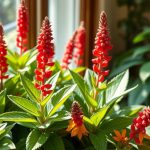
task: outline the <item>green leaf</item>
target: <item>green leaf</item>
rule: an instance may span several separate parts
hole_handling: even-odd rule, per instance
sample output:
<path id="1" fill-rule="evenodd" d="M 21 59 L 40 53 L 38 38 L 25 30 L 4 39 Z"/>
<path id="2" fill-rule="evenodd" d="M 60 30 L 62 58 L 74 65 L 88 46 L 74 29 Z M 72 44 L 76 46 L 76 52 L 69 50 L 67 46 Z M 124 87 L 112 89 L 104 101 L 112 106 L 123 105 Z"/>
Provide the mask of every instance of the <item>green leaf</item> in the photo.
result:
<path id="1" fill-rule="evenodd" d="M 132 122 L 133 118 L 131 117 L 116 117 L 118 118 L 113 118 L 103 122 L 100 127 L 100 129 L 107 133 L 108 135 L 111 131 L 112 132 L 115 130 L 121 130 L 129 126 Z"/>
<path id="2" fill-rule="evenodd" d="M 96 81 L 95 81 L 97 77 L 96 78 L 96 73 L 89 69 L 87 69 L 85 74 L 84 78 L 88 86 L 90 91 L 94 89 L 95 87 Z"/>
<path id="3" fill-rule="evenodd" d="M 25 52 L 19 57 L 18 61 L 19 69 L 23 69 L 28 61 L 30 56 L 31 51 L 27 51 Z"/>
<path id="4" fill-rule="evenodd" d="M 31 131 L 27 138 L 26 143 L 26 150 L 35 150 L 39 148 L 46 142 L 48 138 L 48 134 L 47 133 L 43 133 L 37 129 L 35 129 Z"/>
<path id="5" fill-rule="evenodd" d="M 110 102 L 116 100 L 116 98 L 118 103 L 122 98 L 123 96 L 129 93 L 138 87 L 138 85 L 135 86 L 125 91 L 119 95 L 114 98 L 111 99 Z"/>
<path id="6" fill-rule="evenodd" d="M 14 144 L 10 139 L 6 137 L 7 138 L 2 138 L 4 139 L 0 140 L 0 150 L 9 150 L 14 149 L 12 150 L 16 149 L 16 148 Z"/>
<path id="7" fill-rule="evenodd" d="M 110 99 L 110 101 L 106 106 L 102 107 L 99 111 L 92 115 L 90 119 L 91 119 L 91 121 L 95 124 L 93 125 L 98 126 L 101 121 L 102 123 L 102 121 L 107 115 L 111 109 L 115 104 L 115 103 L 119 102 L 123 95 L 124 96 L 125 95 L 136 88 L 137 86 L 134 87 L 129 89 L 125 91 L 119 95 L 114 98 Z"/>
<path id="8" fill-rule="evenodd" d="M 90 119 L 85 116 L 83 118 L 85 122 L 89 123 L 87 124 L 93 125 L 93 122 L 90 120 L 92 119 Z"/>
<path id="9" fill-rule="evenodd" d="M 135 48 L 134 47 L 134 51 L 132 57 L 135 58 L 138 56 L 143 55 L 148 52 L 150 51 L 150 44 L 148 44 L 146 45 Z"/>
<path id="10" fill-rule="evenodd" d="M 48 80 L 47 80 L 46 84 L 51 84 L 52 86 L 51 90 L 52 89 L 54 89 L 56 85 L 58 79 L 60 75 L 60 71 L 56 73 Z"/>
<path id="11" fill-rule="evenodd" d="M 86 102 L 92 106 L 96 107 L 98 105 L 96 101 L 90 96 L 88 91 L 87 90 L 85 86 L 85 83 L 82 77 L 76 73 L 70 70 L 71 75 L 74 81 L 78 86 L 78 87 L 82 94 Z"/>
<path id="12" fill-rule="evenodd" d="M 119 111 L 119 116 L 126 116 L 131 117 L 137 115 L 138 112 L 142 109 L 143 109 L 144 106 L 140 105 L 135 105 L 133 106 L 127 106 L 123 108 Z M 117 113 L 117 115 L 118 115 L 118 114 Z"/>
<path id="13" fill-rule="evenodd" d="M 44 146 L 44 150 L 49 150 L 51 148 L 54 150 L 65 150 L 65 147 L 63 141 L 61 137 L 55 134 L 51 134 L 48 140 L 45 144 Z"/>
<path id="14" fill-rule="evenodd" d="M 65 111 L 61 111 L 57 113 L 54 114 L 56 115 L 51 116 L 53 117 L 48 118 L 46 122 L 44 122 L 46 123 L 39 127 L 40 128 L 46 128 L 53 124 L 54 123 L 56 123 L 71 119 L 71 115 L 67 112 Z"/>
<path id="15" fill-rule="evenodd" d="M 7 112 L 0 115 L 0 119 L 1 121 L 5 121 L 20 122 L 32 122 L 36 123 L 37 122 L 33 117 L 32 115 L 31 117 L 31 115 L 24 112 L 14 111 L 10 112 Z"/>
<path id="16" fill-rule="evenodd" d="M 0 114 L 4 112 L 5 106 L 5 97 L 6 91 L 4 90 L 0 92 Z"/>
<path id="17" fill-rule="evenodd" d="M 11 124 L 13 125 L 10 125 L 6 127 L 5 128 L 4 132 L 1 134 L 0 135 L 0 140 L 7 134 L 9 133 L 14 126 L 16 124 Z"/>
<path id="18" fill-rule="evenodd" d="M 97 126 L 98 126 L 107 115 L 111 109 L 114 105 L 116 101 L 113 101 L 111 102 L 102 108 L 90 117 L 90 119 L 96 127 Z"/>
<path id="19" fill-rule="evenodd" d="M 5 129 L 7 125 L 7 123 L 4 123 L 0 124 L 0 136 L 4 134 L 6 130 Z"/>
<path id="20" fill-rule="evenodd" d="M 145 84 L 141 83 L 142 82 L 137 80 L 134 84 L 137 83 L 135 84 L 139 84 L 138 85 L 137 89 L 129 93 L 128 101 L 128 105 L 138 105 L 143 104 L 144 101 L 148 99 L 148 97 L 150 90 L 150 82 L 146 82 Z"/>
<path id="21" fill-rule="evenodd" d="M 135 60 L 132 60 L 125 62 L 124 63 L 119 65 L 119 67 L 117 67 L 113 70 L 109 76 L 109 78 L 111 78 L 120 73 L 127 69 L 129 69 L 131 67 L 139 65 L 145 62 L 143 60 L 139 60 L 133 59 Z"/>
<path id="22" fill-rule="evenodd" d="M 29 49 L 30 53 L 30 56 L 27 62 L 26 61 L 26 66 L 30 65 L 32 63 L 36 60 L 38 50 L 37 52 L 36 47 L 32 48 L 30 51 Z"/>
<path id="23" fill-rule="evenodd" d="M 28 94 L 28 95 L 31 100 L 36 102 L 39 101 L 40 97 L 40 92 L 38 91 L 30 80 L 24 76 L 20 74 L 21 80 L 23 85 L 25 89 Z"/>
<path id="24" fill-rule="evenodd" d="M 51 89 L 54 89 L 55 87 L 60 74 L 60 71 L 58 72 L 51 77 L 46 83 L 47 84 L 51 84 L 52 85 Z M 53 93 L 53 91 L 51 94 L 46 97 L 45 98 L 41 103 L 42 106 L 45 106 L 50 99 Z"/>
<path id="25" fill-rule="evenodd" d="M 90 133 L 90 137 L 89 135 L 91 141 L 93 145 L 96 150 L 107 150 L 107 141 L 105 133 L 102 131 L 98 131 L 100 132 L 94 133 L 96 134 Z"/>
<path id="26" fill-rule="evenodd" d="M 13 93 L 11 92 L 17 89 L 15 88 L 14 88 L 20 80 L 19 79 L 19 75 L 15 75 L 14 77 L 10 78 L 7 80 L 6 79 L 5 86 L 6 90 L 7 88 L 7 93 Z"/>
<path id="27" fill-rule="evenodd" d="M 150 28 L 146 28 L 143 32 L 140 33 L 136 36 L 135 37 L 133 40 L 133 43 L 138 43 L 143 41 L 149 38 L 150 38 Z"/>
<path id="28" fill-rule="evenodd" d="M 69 71 L 67 70 L 66 70 L 63 75 L 63 80 L 65 80 L 66 81 L 71 79 L 71 76 Z M 84 71 L 85 69 L 85 67 L 78 67 L 74 69 L 71 70 L 74 71 L 75 73 L 79 73 Z"/>
<path id="29" fill-rule="evenodd" d="M 129 80 L 129 72 L 128 70 L 120 74 L 115 77 L 109 82 L 108 81 L 106 92 L 106 102 L 108 102 L 112 99 L 116 97 L 125 91 L 126 88 Z"/>
<path id="30" fill-rule="evenodd" d="M 64 93 L 61 92 L 61 95 L 58 91 L 56 94 L 55 96 L 54 94 L 55 98 L 56 98 L 55 100 L 55 104 L 51 111 L 49 112 L 49 116 L 52 116 L 64 103 L 70 96 L 76 87 L 76 85 L 72 85 L 74 86 L 68 86 Z M 58 99 L 56 97 L 59 97 L 61 99 Z M 54 104 L 54 99 L 52 101 Z"/>
<path id="31" fill-rule="evenodd" d="M 9 95 L 8 98 L 16 105 L 25 111 L 33 115 L 38 117 L 39 116 L 40 116 L 39 112 L 39 108 L 38 108 L 37 104 L 32 101 L 28 100 L 28 99 L 16 96 Z"/>
<path id="32" fill-rule="evenodd" d="M 139 74 L 142 81 L 145 82 L 150 76 L 150 62 L 146 62 L 148 63 L 143 64 L 141 68 L 140 67 L 140 71 Z"/>

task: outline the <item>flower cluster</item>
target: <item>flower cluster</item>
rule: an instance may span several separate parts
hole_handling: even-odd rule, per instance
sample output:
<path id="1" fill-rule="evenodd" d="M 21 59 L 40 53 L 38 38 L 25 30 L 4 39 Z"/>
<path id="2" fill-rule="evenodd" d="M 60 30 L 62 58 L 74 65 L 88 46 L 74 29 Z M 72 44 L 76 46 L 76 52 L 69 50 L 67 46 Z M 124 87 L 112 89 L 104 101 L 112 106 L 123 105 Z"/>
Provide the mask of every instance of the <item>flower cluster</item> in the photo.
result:
<path id="1" fill-rule="evenodd" d="M 134 141 L 138 144 L 142 144 L 143 138 L 147 138 L 150 139 L 150 135 L 149 137 L 146 133 L 146 126 L 147 128 L 150 124 L 150 108 L 148 107 L 146 108 L 142 111 L 140 112 L 139 113 L 138 117 L 134 119 L 132 125 L 131 124 L 130 138 L 136 140 Z"/>
<path id="2" fill-rule="evenodd" d="M 80 140 L 84 134 L 85 135 L 87 136 L 88 134 L 88 132 L 84 125 L 83 120 L 83 113 L 78 102 L 74 101 L 72 105 L 71 116 L 72 118 L 69 124 L 67 129 L 66 130 L 66 131 L 71 132 L 71 136 L 74 137 L 72 136 L 77 136 Z"/>
<path id="3" fill-rule="evenodd" d="M 77 31 L 77 35 L 76 35 L 74 44 L 75 48 L 74 55 L 73 54 L 75 64 L 78 66 L 81 66 L 83 63 L 83 56 L 85 48 L 86 36 L 86 32 L 84 27 L 84 23 L 83 20 L 80 24 L 80 25 Z"/>
<path id="4" fill-rule="evenodd" d="M 2 24 L 0 24 L 0 78 L 1 82 L 3 79 L 7 79 L 8 77 L 8 75 L 6 75 L 7 69 L 8 71 L 8 66 L 6 56 L 7 55 L 6 44 L 4 40 L 4 33 Z"/>
<path id="5" fill-rule="evenodd" d="M 35 85 L 37 89 L 42 91 L 42 95 L 45 96 L 51 93 L 51 91 L 50 89 L 52 85 L 51 84 L 47 84 L 45 83 L 47 79 L 51 77 L 52 72 L 49 67 L 54 65 L 53 59 L 54 55 L 54 44 L 52 42 L 53 39 L 52 36 L 51 26 L 48 17 L 45 17 L 44 21 L 43 22 L 40 34 L 38 38 L 38 42 L 37 47 L 38 51 L 37 60 L 37 69 L 35 71 L 37 83 L 36 81 Z"/>
<path id="6" fill-rule="evenodd" d="M 118 147 L 121 148 L 123 147 L 129 150 L 130 150 L 131 146 L 129 143 L 129 139 L 126 135 L 127 132 L 126 129 L 123 129 L 122 132 L 117 131 L 119 130 L 114 130 L 115 136 L 113 136 L 113 138 L 117 143 L 118 141 Z"/>
<path id="7" fill-rule="evenodd" d="M 19 5 L 18 11 L 17 26 L 17 37 L 16 41 L 17 43 L 17 47 L 20 48 L 20 54 L 21 54 L 27 50 L 26 46 L 27 42 L 28 25 L 28 16 L 27 9 L 25 5 L 25 1 L 23 0 L 21 0 L 20 7 Z"/>
<path id="8" fill-rule="evenodd" d="M 61 65 L 63 70 L 67 70 L 69 65 L 72 58 L 73 51 L 74 47 L 74 41 L 76 34 L 76 32 L 75 32 L 72 37 L 67 44 L 66 48 L 62 61 L 62 65 Z"/>
<path id="9" fill-rule="evenodd" d="M 104 81 L 106 75 L 107 76 L 109 74 L 109 70 L 105 70 L 105 69 L 108 65 L 109 61 L 111 60 L 111 56 L 108 55 L 108 51 L 112 49 L 112 46 L 110 42 L 110 38 L 107 25 L 107 17 L 104 11 L 100 14 L 100 19 L 98 32 L 96 36 L 95 43 L 95 47 L 93 51 L 93 55 L 97 58 L 92 59 L 93 65 L 93 70 L 97 73 L 98 77 L 98 83 Z"/>

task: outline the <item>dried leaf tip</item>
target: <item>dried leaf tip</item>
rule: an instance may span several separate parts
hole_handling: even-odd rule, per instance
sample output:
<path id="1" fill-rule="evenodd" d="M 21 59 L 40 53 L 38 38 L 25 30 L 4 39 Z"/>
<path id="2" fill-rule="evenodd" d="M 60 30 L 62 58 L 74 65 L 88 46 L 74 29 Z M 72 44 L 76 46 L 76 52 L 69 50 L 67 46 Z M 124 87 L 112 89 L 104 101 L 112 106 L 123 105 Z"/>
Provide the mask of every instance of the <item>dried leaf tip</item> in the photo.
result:
<path id="1" fill-rule="evenodd" d="M 100 26 L 103 27 L 107 27 L 107 16 L 105 12 L 106 11 L 102 11 L 100 15 Z"/>
<path id="2" fill-rule="evenodd" d="M 4 31 L 3 30 L 3 26 L 1 22 L 0 25 L 0 37 L 2 35 Z"/>
<path id="3" fill-rule="evenodd" d="M 25 0 L 21 0 L 21 5 L 25 6 Z"/>

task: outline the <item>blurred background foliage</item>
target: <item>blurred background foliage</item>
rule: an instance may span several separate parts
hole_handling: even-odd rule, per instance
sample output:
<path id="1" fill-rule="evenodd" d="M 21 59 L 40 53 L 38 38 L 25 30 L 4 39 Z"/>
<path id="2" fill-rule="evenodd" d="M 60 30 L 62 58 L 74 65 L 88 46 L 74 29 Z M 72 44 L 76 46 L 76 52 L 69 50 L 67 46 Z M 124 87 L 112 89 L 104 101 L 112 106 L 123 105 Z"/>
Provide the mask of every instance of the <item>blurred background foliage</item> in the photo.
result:
<path id="1" fill-rule="evenodd" d="M 118 25 L 119 33 L 120 37 L 124 39 L 125 43 L 126 43 L 124 52 L 118 55 L 116 59 L 114 61 L 112 69 L 113 70 L 110 76 L 113 76 L 124 70 L 128 68 L 130 68 L 130 86 L 137 84 L 138 84 L 138 88 L 130 93 L 128 97 L 128 105 L 134 105 L 141 104 L 150 105 L 149 98 L 150 100 L 150 46 L 150 20 L 148 17 L 148 15 L 150 11 L 150 0 L 117 0 L 118 5 L 119 7 L 124 6 L 128 7 L 127 8 L 128 12 L 127 18 L 125 18 L 121 20 L 119 20 Z"/>

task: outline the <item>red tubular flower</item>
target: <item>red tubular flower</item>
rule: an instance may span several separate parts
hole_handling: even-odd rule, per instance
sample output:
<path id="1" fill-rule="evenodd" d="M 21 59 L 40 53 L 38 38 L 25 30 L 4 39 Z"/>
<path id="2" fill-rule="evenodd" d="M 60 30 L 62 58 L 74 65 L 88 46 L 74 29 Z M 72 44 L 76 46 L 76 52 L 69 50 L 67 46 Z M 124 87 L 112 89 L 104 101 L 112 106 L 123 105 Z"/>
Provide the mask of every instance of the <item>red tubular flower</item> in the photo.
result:
<path id="1" fill-rule="evenodd" d="M 146 126 L 147 128 L 150 124 L 150 108 L 148 107 L 143 110 L 144 111 L 139 112 L 139 113 L 138 117 L 134 119 L 132 124 L 131 127 L 130 135 L 130 139 L 134 139 L 137 144 L 142 144 L 143 138 L 145 138 L 150 139 L 150 135 L 149 137 L 146 133 Z"/>
<path id="2" fill-rule="evenodd" d="M 84 125 L 83 120 L 83 113 L 78 102 L 74 101 L 76 102 L 73 102 L 72 106 L 71 115 L 72 118 L 70 122 L 69 121 L 68 129 L 67 127 L 66 131 L 71 132 L 71 137 L 76 136 L 81 140 L 82 136 L 85 135 L 87 136 L 88 134 L 88 132 Z"/>
<path id="3" fill-rule="evenodd" d="M 77 31 L 77 35 L 76 35 L 74 44 L 75 48 L 74 55 L 73 54 L 75 64 L 78 66 L 81 66 L 83 63 L 83 56 L 85 48 L 86 36 L 86 32 L 84 26 L 84 22 L 82 21 Z"/>
<path id="4" fill-rule="evenodd" d="M 8 66 L 6 56 L 7 55 L 6 44 L 4 40 L 4 33 L 2 24 L 0 24 L 0 73 L 1 87 L 1 89 L 3 85 L 2 81 L 3 83 L 3 79 L 7 79 L 8 77 L 8 75 L 6 75 L 7 69 L 8 71 Z"/>
<path id="5" fill-rule="evenodd" d="M 17 43 L 17 47 L 20 48 L 20 54 L 21 54 L 27 50 L 26 46 L 27 42 L 28 25 L 28 16 L 27 9 L 25 5 L 25 0 L 21 0 L 20 7 L 19 5 L 18 11 L 17 26 L 17 37 L 16 41 Z"/>
<path id="6" fill-rule="evenodd" d="M 38 38 L 38 42 L 37 47 L 38 51 L 37 60 L 37 69 L 35 71 L 37 83 L 36 81 L 35 86 L 37 89 L 42 91 L 42 96 L 46 96 L 46 95 L 51 93 L 52 89 L 51 91 L 50 89 L 52 85 L 51 84 L 47 84 L 45 83 L 47 79 L 51 77 L 52 71 L 50 70 L 51 69 L 46 67 L 50 67 L 54 65 L 53 59 L 54 55 L 54 44 L 52 42 L 53 39 L 52 36 L 51 26 L 48 17 L 45 17 L 41 28 L 41 32 Z"/>
<path id="7" fill-rule="evenodd" d="M 103 82 L 105 78 L 105 75 L 106 77 L 109 73 L 109 70 L 105 70 L 105 69 L 108 65 L 108 64 L 111 59 L 110 55 L 109 57 L 108 55 L 108 51 L 112 49 L 112 46 L 110 42 L 110 38 L 108 29 L 107 24 L 107 17 L 105 12 L 103 11 L 100 15 L 100 19 L 98 32 L 95 39 L 95 47 L 93 51 L 93 55 L 97 58 L 92 59 L 93 65 L 93 70 L 97 73 L 98 77 L 98 82 L 96 83 Z"/>
<path id="8" fill-rule="evenodd" d="M 66 48 L 62 61 L 62 65 L 61 65 L 63 70 L 67 70 L 71 61 L 73 53 L 74 45 L 74 41 L 76 34 L 76 32 L 75 32 L 72 37 L 67 44 Z"/>

